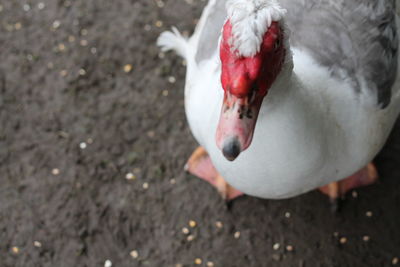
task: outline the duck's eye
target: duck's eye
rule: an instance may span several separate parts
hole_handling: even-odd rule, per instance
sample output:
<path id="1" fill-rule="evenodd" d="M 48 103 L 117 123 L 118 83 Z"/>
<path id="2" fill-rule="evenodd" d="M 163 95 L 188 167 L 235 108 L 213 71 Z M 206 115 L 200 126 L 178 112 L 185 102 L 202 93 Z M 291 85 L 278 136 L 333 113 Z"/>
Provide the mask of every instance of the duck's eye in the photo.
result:
<path id="1" fill-rule="evenodd" d="M 281 42 L 280 39 L 277 39 L 275 43 L 274 49 L 277 50 L 280 46 Z"/>

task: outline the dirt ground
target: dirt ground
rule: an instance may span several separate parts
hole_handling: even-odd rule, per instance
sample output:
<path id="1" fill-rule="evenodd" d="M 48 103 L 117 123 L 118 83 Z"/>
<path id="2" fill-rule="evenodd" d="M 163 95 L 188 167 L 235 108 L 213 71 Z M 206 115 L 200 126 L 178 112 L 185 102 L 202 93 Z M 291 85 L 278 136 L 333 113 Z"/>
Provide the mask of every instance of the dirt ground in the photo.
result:
<path id="1" fill-rule="evenodd" d="M 154 42 L 160 32 L 175 24 L 183 31 L 191 32 L 205 2 L 186 0 L 158 2 L 151 0 L 0 0 L 0 267 L 140 266 L 159 267 L 200 266 L 231 267 L 261 267 L 268 266 L 323 267 L 392 266 L 400 255 L 400 198 L 399 187 L 400 165 L 400 123 L 396 126 L 385 148 L 375 161 L 382 178 L 378 184 L 362 189 L 348 196 L 339 214 L 330 213 L 328 200 L 317 191 L 290 200 L 272 201 L 243 196 L 228 207 L 212 187 L 182 171 L 185 161 L 196 146 L 185 121 L 183 106 L 184 67 L 181 60 L 173 54 L 160 54 Z"/>

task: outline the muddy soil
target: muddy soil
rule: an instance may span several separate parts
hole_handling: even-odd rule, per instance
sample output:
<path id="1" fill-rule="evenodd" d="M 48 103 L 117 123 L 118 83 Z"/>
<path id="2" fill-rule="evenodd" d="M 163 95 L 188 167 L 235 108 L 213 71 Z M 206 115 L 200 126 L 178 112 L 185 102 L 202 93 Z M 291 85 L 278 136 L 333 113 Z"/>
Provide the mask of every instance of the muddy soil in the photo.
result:
<path id="1" fill-rule="evenodd" d="M 212 187 L 182 171 L 184 164 L 196 144 L 186 124 L 183 106 L 184 65 L 173 53 L 159 54 L 155 41 L 160 32 L 174 25 L 188 33 L 192 31 L 205 1 L 103 0 L 0 0 L 0 267 L 7 267 L 136 266 L 172 266 L 260 267 L 267 266 L 323 267 L 392 266 L 400 255 L 400 197 L 399 188 L 400 166 L 400 123 L 396 126 L 386 146 L 376 160 L 381 179 L 378 184 L 357 190 L 357 194 L 349 194 L 339 214 L 331 214 L 327 199 L 316 191 L 288 200 L 272 201 L 243 196 L 228 207 Z"/>

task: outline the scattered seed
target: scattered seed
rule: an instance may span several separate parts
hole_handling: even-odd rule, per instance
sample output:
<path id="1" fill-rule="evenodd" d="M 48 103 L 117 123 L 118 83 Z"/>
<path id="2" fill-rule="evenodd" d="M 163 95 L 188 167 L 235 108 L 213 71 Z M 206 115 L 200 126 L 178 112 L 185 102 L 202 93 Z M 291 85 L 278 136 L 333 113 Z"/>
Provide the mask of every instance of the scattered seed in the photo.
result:
<path id="1" fill-rule="evenodd" d="M 92 138 L 88 138 L 87 141 L 88 144 L 92 144 L 93 143 L 93 139 Z"/>
<path id="2" fill-rule="evenodd" d="M 92 54 L 96 54 L 97 52 L 97 48 L 96 47 L 92 47 L 90 50 Z"/>
<path id="3" fill-rule="evenodd" d="M 339 232 L 334 232 L 333 235 L 334 237 L 338 237 L 339 236 Z"/>
<path id="4" fill-rule="evenodd" d="M 363 241 L 368 242 L 370 240 L 370 236 L 366 235 L 364 236 L 363 237 Z"/>
<path id="5" fill-rule="evenodd" d="M 357 198 L 358 196 L 358 192 L 356 191 L 352 191 L 352 196 L 353 198 Z"/>
<path id="6" fill-rule="evenodd" d="M 176 266 L 174 267 L 183 267 L 183 264 L 178 263 L 174 265 Z"/>
<path id="7" fill-rule="evenodd" d="M 174 185 L 175 183 L 176 185 L 176 179 L 172 178 L 171 180 L 170 178 L 170 184 Z"/>
<path id="8" fill-rule="evenodd" d="M 341 237 L 339 240 L 340 244 L 343 244 L 347 243 L 347 238 L 345 237 Z"/>
<path id="9" fill-rule="evenodd" d="M 128 73 L 132 71 L 132 65 L 130 64 L 126 64 L 123 69 L 124 69 L 124 72 Z"/>
<path id="10" fill-rule="evenodd" d="M 38 5 L 37 4 L 39 10 L 41 10 L 45 8 L 45 4 L 43 2 L 39 2 Z"/>
<path id="11" fill-rule="evenodd" d="M 62 52 L 65 51 L 65 45 L 62 43 L 60 43 L 60 45 L 59 43 L 57 47 L 58 51 Z"/>
<path id="12" fill-rule="evenodd" d="M 88 34 L 88 30 L 86 29 L 82 29 L 81 32 L 80 32 L 82 36 L 86 36 Z"/>
<path id="13" fill-rule="evenodd" d="M 83 38 L 80 42 L 80 45 L 84 47 L 88 45 L 88 41 L 84 39 Z"/>
<path id="14" fill-rule="evenodd" d="M 12 248 L 12 252 L 15 254 L 18 254 L 19 252 L 19 248 L 17 246 L 13 246 Z"/>
<path id="15" fill-rule="evenodd" d="M 70 35 L 68 37 L 68 42 L 72 43 L 75 42 L 76 38 L 74 36 Z"/>
<path id="16" fill-rule="evenodd" d="M 143 188 L 144 189 L 148 189 L 149 187 L 149 185 L 146 181 L 145 184 L 144 182 L 142 186 Z"/>
<path id="17" fill-rule="evenodd" d="M 31 9 L 30 5 L 28 4 L 24 4 L 23 6 L 23 10 L 27 12 Z"/>
<path id="18" fill-rule="evenodd" d="M 190 233 L 190 231 L 187 227 L 183 227 L 182 229 L 182 233 L 186 235 Z"/>
<path id="19" fill-rule="evenodd" d="M 133 250 L 130 252 L 130 256 L 135 259 L 137 259 L 139 256 L 139 254 L 137 250 Z"/>
<path id="20" fill-rule="evenodd" d="M 161 20 L 157 20 L 155 23 L 155 26 L 159 28 L 163 26 L 163 22 Z"/>
<path id="21" fill-rule="evenodd" d="M 367 217 L 372 217 L 373 216 L 373 212 L 371 211 L 367 211 L 366 214 Z"/>
<path id="22" fill-rule="evenodd" d="M 22 28 L 22 24 L 20 22 L 16 22 L 18 23 L 15 23 L 14 27 L 16 30 L 20 30 Z"/>
<path id="23" fill-rule="evenodd" d="M 52 25 L 53 29 L 58 29 L 60 27 L 61 23 L 59 20 L 55 20 Z"/>
<path id="24" fill-rule="evenodd" d="M 208 261 L 206 265 L 208 266 L 206 267 L 214 267 L 214 263 L 210 261 Z"/>
<path id="25" fill-rule="evenodd" d="M 104 264 L 104 267 L 111 267 L 112 266 L 112 262 L 110 260 L 106 260 Z"/>
<path id="26" fill-rule="evenodd" d="M 392 265 L 397 265 L 399 262 L 399 258 L 398 257 L 394 257 L 392 260 Z"/>
<path id="27" fill-rule="evenodd" d="M 279 243 L 275 243 L 273 246 L 274 251 L 275 250 L 279 250 L 280 246 L 280 244 Z"/>
<path id="28" fill-rule="evenodd" d="M 155 132 L 154 131 L 150 131 L 147 133 L 148 137 L 153 138 L 155 136 Z"/>
<path id="29" fill-rule="evenodd" d="M 169 91 L 167 90 L 163 90 L 162 93 L 162 95 L 166 97 L 167 96 L 169 95 Z"/>
<path id="30" fill-rule="evenodd" d="M 147 24 L 144 26 L 144 30 L 146 31 L 150 31 L 151 29 L 151 25 Z"/>
<path id="31" fill-rule="evenodd" d="M 80 145 L 79 145 L 81 149 L 86 149 L 87 148 L 87 144 L 85 142 L 81 142 Z"/>
<path id="32" fill-rule="evenodd" d="M 60 174 L 60 170 L 58 168 L 54 168 L 53 170 L 52 168 L 52 174 L 55 175 L 59 175 Z"/>
<path id="33" fill-rule="evenodd" d="M 215 224 L 218 229 L 219 227 L 219 229 L 223 227 L 223 223 L 221 221 L 217 221 Z"/>
<path id="34" fill-rule="evenodd" d="M 171 83 L 175 83 L 176 82 L 176 78 L 173 76 L 169 76 L 168 78 L 168 82 Z"/>
<path id="35" fill-rule="evenodd" d="M 86 75 L 86 70 L 82 68 L 79 70 L 79 75 L 83 76 Z"/>
<path id="36" fill-rule="evenodd" d="M 126 177 L 127 180 L 133 180 L 137 177 L 132 173 L 127 173 L 125 177 Z"/>
<path id="37" fill-rule="evenodd" d="M 294 249 L 295 248 L 291 245 L 287 245 L 286 248 L 286 249 L 288 252 L 292 252 Z"/>
<path id="38" fill-rule="evenodd" d="M 60 73 L 61 76 L 64 77 L 68 75 L 68 74 L 67 70 L 61 70 Z"/>
<path id="39" fill-rule="evenodd" d="M 41 242 L 37 241 L 34 241 L 34 246 L 39 248 L 42 247 L 42 246 Z"/>
<path id="40" fill-rule="evenodd" d="M 236 239 L 240 238 L 241 233 L 239 232 L 241 231 L 238 231 L 234 233 L 234 238 L 236 238 Z"/>
<path id="41" fill-rule="evenodd" d="M 196 227 L 197 223 L 193 220 L 190 220 L 189 222 L 189 226 L 192 228 Z"/>
<path id="42" fill-rule="evenodd" d="M 200 258 L 196 258 L 194 261 L 195 264 L 198 265 L 202 264 L 202 260 Z"/>
<path id="43" fill-rule="evenodd" d="M 290 212 L 286 212 L 285 215 L 286 218 L 290 218 L 291 216 Z"/>
<path id="44" fill-rule="evenodd" d="M 193 235 L 188 235 L 187 237 L 187 241 L 190 242 L 194 240 L 195 236 Z"/>
<path id="45" fill-rule="evenodd" d="M 162 0 L 157 0 L 156 3 L 159 8 L 163 8 L 165 4 L 164 3 Z"/>

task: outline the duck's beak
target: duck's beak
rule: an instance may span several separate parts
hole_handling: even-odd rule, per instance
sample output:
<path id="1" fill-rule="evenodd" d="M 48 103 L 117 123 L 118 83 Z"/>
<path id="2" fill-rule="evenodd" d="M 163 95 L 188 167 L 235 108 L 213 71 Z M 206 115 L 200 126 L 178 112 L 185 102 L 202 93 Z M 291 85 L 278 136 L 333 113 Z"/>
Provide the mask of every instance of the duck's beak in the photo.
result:
<path id="1" fill-rule="evenodd" d="M 251 144 L 256 123 L 260 107 L 262 102 L 257 99 L 251 100 L 247 97 L 241 98 L 232 95 L 228 92 L 225 92 L 224 99 L 221 112 L 216 134 L 216 142 L 218 147 L 222 152 L 227 160 L 232 161 L 236 159 L 242 151 L 246 150 Z"/>

